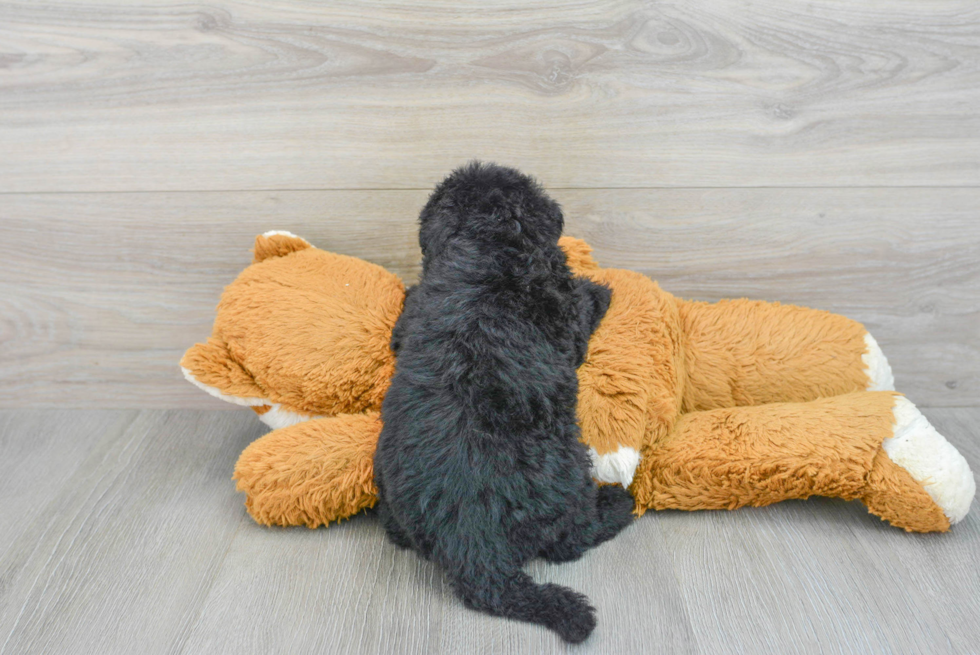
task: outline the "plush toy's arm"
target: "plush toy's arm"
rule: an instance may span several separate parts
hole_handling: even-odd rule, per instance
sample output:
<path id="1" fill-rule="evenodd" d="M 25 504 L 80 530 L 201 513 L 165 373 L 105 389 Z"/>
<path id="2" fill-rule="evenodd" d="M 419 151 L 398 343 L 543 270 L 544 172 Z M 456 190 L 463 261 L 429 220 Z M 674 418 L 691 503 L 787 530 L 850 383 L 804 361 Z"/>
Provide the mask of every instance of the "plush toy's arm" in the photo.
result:
<path id="1" fill-rule="evenodd" d="M 587 360 L 578 370 L 579 382 L 578 410 L 583 442 L 589 446 L 594 465 L 593 476 L 600 481 L 630 486 L 640 457 L 640 449 L 650 433 L 650 424 L 655 423 L 659 431 L 668 432 L 679 410 L 678 380 L 680 375 L 677 331 L 676 304 L 672 296 L 661 291 L 654 282 L 641 274 L 629 271 L 587 269 L 584 274 L 613 290 L 608 310 L 590 341 Z"/>
<path id="2" fill-rule="evenodd" d="M 311 528 L 348 518 L 362 510 L 374 506 L 377 500 L 377 490 L 373 480 L 373 458 L 381 426 L 380 417 L 376 411 L 363 414 L 347 414 L 312 420 L 273 431 L 250 444 L 242 453 L 236 465 L 234 475 L 238 490 L 246 494 L 246 509 L 256 521 L 263 524 L 284 526 L 305 525 Z"/>
<path id="3" fill-rule="evenodd" d="M 583 275 L 600 270 L 598 265 L 592 257 L 592 248 L 584 240 L 568 236 L 562 236 L 559 241 L 559 245 L 565 253 L 568 266 L 569 266 L 575 275 Z"/>

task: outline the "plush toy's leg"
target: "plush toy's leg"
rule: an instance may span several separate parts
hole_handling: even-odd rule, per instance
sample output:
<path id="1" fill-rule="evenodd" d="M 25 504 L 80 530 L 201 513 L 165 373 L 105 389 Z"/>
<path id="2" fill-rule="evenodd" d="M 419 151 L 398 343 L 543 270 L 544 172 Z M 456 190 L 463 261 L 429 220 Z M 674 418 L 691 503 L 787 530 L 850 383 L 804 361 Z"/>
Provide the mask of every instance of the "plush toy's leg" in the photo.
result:
<path id="1" fill-rule="evenodd" d="M 746 300 L 733 300 L 714 303 L 679 301 L 678 307 L 682 326 L 686 375 L 683 402 L 684 412 L 779 402 L 801 402 L 863 390 L 880 391 L 895 390 L 891 370 L 876 342 L 860 323 L 829 312 L 788 305 Z"/>
<path id="2" fill-rule="evenodd" d="M 632 488 L 639 509 L 732 509 L 746 505 L 760 506 L 783 500 L 818 495 L 863 500 L 871 512 L 906 530 L 920 532 L 943 531 L 966 514 L 975 491 L 972 474 L 962 456 L 940 436 L 905 399 L 888 392 L 859 392 L 802 403 L 779 403 L 749 407 L 732 407 L 682 415 L 673 432 L 646 448 Z"/>
<path id="3" fill-rule="evenodd" d="M 236 465 L 234 476 L 238 490 L 247 493 L 246 508 L 257 522 L 268 525 L 306 525 L 311 528 L 346 518 L 377 503 L 377 491 L 373 479 L 373 459 L 381 424 L 377 412 L 368 414 L 344 415 L 312 420 L 273 431 L 252 443 L 242 453 Z"/>
<path id="4" fill-rule="evenodd" d="M 939 433 L 907 398 L 899 396 L 895 398 L 893 435 L 884 441 L 877 459 L 886 459 L 907 473 L 910 479 L 918 482 L 941 509 L 951 524 L 959 523 L 967 514 L 976 491 L 975 479 L 963 455 Z M 884 495 L 875 488 L 875 497 L 893 495 L 884 487 Z M 878 501 L 868 498 L 869 503 Z M 882 499 L 883 513 L 886 508 Z"/>

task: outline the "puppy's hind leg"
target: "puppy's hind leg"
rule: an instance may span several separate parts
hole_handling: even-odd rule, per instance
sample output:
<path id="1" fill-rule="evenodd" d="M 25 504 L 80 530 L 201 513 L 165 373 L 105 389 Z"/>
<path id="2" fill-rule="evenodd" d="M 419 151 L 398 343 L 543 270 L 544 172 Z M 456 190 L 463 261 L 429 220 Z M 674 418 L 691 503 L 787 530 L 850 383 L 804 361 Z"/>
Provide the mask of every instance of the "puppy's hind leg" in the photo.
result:
<path id="1" fill-rule="evenodd" d="M 628 491 L 617 485 L 606 485 L 598 488 L 596 496 L 594 512 L 587 508 L 573 524 L 572 528 L 554 543 L 540 552 L 540 556 L 551 562 L 564 562 L 576 560 L 589 549 L 611 539 L 631 523 L 634 518 L 633 513 L 634 501 Z"/>
<path id="2" fill-rule="evenodd" d="M 597 492 L 597 501 L 596 505 L 598 526 L 592 544 L 594 546 L 600 544 L 612 538 L 633 522 L 634 518 L 634 499 L 628 491 L 619 485 L 602 485 Z"/>
<path id="3" fill-rule="evenodd" d="M 413 544 L 405 531 L 392 515 L 390 509 L 387 504 L 383 499 L 379 499 L 376 509 L 378 517 L 390 541 L 400 548 L 407 549 L 413 549 Z"/>
<path id="4" fill-rule="evenodd" d="M 564 640 L 571 643 L 580 643 L 590 635 L 596 624 L 595 611 L 585 596 L 568 588 L 552 584 L 538 585 L 525 573 L 519 571 L 508 575 L 482 575 L 475 579 L 461 577 L 453 580 L 453 586 L 468 607 L 494 615 L 541 625 L 555 632 Z"/>

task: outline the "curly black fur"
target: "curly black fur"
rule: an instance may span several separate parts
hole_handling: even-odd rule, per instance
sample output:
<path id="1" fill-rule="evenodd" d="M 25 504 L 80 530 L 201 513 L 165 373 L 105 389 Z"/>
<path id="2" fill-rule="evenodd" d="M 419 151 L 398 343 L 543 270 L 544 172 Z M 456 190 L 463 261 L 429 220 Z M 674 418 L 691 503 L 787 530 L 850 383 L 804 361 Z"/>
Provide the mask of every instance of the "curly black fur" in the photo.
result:
<path id="1" fill-rule="evenodd" d="M 595 611 L 582 594 L 553 584 L 537 585 L 521 568 L 538 555 L 552 561 L 570 561 L 621 531 L 632 519 L 633 498 L 622 487 L 597 487 L 590 474 L 590 460 L 576 424 L 577 367 L 584 360 L 589 338 L 609 306 L 610 289 L 571 274 L 558 241 L 564 223 L 560 208 L 532 179 L 512 169 L 475 162 L 454 172 L 435 189 L 419 218 L 424 270 L 419 284 L 411 289 L 391 343 L 397 355 L 396 373 L 382 407 L 383 426 L 375 458 L 375 478 L 380 492 L 379 515 L 391 541 L 441 565 L 466 606 L 489 613 L 544 625 L 572 643 L 586 639 L 595 626 Z"/>

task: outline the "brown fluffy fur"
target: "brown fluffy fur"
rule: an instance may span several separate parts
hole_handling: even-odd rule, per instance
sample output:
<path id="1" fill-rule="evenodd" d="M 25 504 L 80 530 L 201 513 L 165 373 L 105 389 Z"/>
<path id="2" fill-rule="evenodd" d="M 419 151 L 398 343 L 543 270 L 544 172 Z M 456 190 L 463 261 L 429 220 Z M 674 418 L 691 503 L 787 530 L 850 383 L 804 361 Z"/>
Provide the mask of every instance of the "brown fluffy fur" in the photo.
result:
<path id="1" fill-rule="evenodd" d="M 561 242 L 573 270 L 610 286 L 614 293 L 609 310 L 590 342 L 588 360 L 579 370 L 579 411 L 584 441 L 602 454 L 624 445 L 638 449 L 643 457 L 631 487 L 639 514 L 648 509 L 728 509 L 820 495 L 862 500 L 871 512 L 908 531 L 947 531 L 949 522 L 919 484 L 885 455 L 880 443 L 892 433 L 894 393 L 861 391 L 868 385 L 860 358 L 865 353 L 864 326 L 839 315 L 797 307 L 739 299 L 712 304 L 679 300 L 639 273 L 598 267 L 584 242 L 566 237 Z M 225 290 L 211 340 L 190 349 L 181 364 L 199 381 L 228 394 L 314 416 L 331 416 L 276 430 L 247 447 L 234 472 L 252 517 L 263 524 L 315 526 L 347 517 L 376 502 L 370 463 L 380 427 L 376 413 L 392 372 L 393 358 L 387 345 L 405 293 L 398 278 L 371 263 L 314 249 L 299 238 L 276 236 L 256 238 L 256 262 Z"/>

